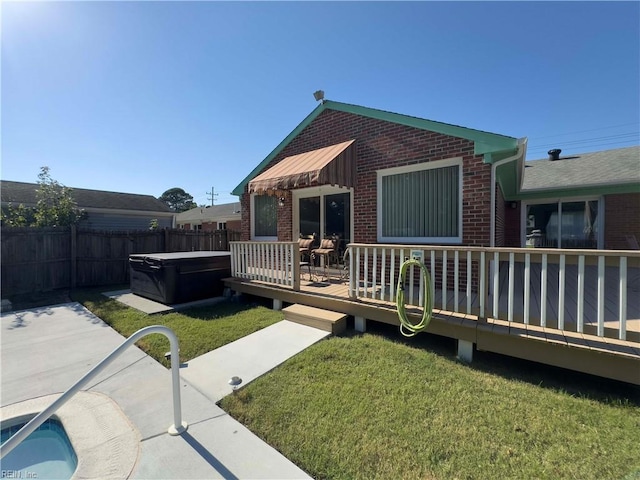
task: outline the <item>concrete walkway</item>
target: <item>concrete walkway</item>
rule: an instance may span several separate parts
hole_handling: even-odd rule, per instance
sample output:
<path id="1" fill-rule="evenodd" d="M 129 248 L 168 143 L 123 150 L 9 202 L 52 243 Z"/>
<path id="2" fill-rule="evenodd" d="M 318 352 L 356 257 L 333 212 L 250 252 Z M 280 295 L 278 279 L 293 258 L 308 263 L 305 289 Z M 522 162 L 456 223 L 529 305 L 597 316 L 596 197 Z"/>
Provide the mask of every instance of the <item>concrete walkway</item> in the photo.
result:
<path id="1" fill-rule="evenodd" d="M 181 376 L 213 402 L 216 402 L 232 392 L 232 388 L 228 383 L 229 379 L 235 375 L 242 379 L 242 386 L 271 370 L 289 358 L 322 339 L 330 335 L 328 332 L 285 320 L 279 322 L 201 356 L 191 360 L 181 369 Z"/>
<path id="2" fill-rule="evenodd" d="M 130 289 L 116 291 L 104 292 L 103 295 L 148 314 L 162 314 L 191 308 L 215 305 L 225 300 L 222 296 L 178 304 L 168 305 L 157 302 L 132 293 Z"/>
<path id="3" fill-rule="evenodd" d="M 187 432 L 180 436 L 168 436 L 167 429 L 173 422 L 170 372 L 136 347 L 132 347 L 93 380 L 86 390 L 109 397 L 122 411 L 140 440 L 137 460 L 129 478 L 185 479 L 190 478 L 220 478 L 285 479 L 310 478 L 307 474 L 220 409 L 214 402 L 230 391 L 227 381 L 233 374 L 242 377 L 245 384 L 323 337 L 327 333 L 287 322 L 282 322 L 220 349 L 190 361 L 180 373 L 183 379 L 181 393 L 183 418 L 189 425 Z M 63 392 L 124 341 L 124 338 L 79 304 L 72 303 L 61 305 L 1 314 L 1 389 L 0 406 L 17 407 L 19 402 Z M 115 437 L 104 441 L 117 444 L 119 438 Z"/>

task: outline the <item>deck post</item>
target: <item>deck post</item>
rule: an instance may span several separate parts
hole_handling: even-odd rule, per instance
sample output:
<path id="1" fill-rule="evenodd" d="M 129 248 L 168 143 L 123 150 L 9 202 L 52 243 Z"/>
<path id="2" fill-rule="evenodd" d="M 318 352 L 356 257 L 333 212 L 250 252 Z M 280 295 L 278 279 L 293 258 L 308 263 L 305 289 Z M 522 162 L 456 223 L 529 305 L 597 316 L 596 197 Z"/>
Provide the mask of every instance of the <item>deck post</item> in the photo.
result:
<path id="1" fill-rule="evenodd" d="M 273 299 L 273 309 L 274 311 L 278 311 L 282 310 L 283 302 L 281 299 Z"/>
<path id="2" fill-rule="evenodd" d="M 362 333 L 366 332 L 366 320 L 364 317 L 356 316 L 354 318 L 354 326 L 355 330 Z"/>
<path id="3" fill-rule="evenodd" d="M 457 342 L 458 343 L 457 350 L 457 358 L 467 363 L 471 363 L 473 358 L 473 343 L 468 341 L 459 339 Z"/>
<path id="4" fill-rule="evenodd" d="M 291 258 L 297 259 L 294 261 L 292 266 L 293 270 L 292 287 L 294 291 L 300 291 L 300 285 L 301 287 L 300 278 L 301 268 L 300 264 L 301 260 L 301 255 L 299 250 L 294 250 L 293 246 L 289 246 L 291 252 L 290 254 Z"/>

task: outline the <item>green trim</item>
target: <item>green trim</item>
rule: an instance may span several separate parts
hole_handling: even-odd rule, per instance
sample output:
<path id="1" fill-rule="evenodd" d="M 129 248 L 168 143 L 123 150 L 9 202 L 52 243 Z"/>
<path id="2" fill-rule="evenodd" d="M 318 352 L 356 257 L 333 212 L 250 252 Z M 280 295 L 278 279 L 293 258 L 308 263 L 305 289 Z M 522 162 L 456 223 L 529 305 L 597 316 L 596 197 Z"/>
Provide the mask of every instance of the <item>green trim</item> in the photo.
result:
<path id="1" fill-rule="evenodd" d="M 516 160 L 497 167 L 496 174 L 496 180 L 500 186 L 503 195 L 506 200 L 511 200 L 518 192 L 519 188 L 518 161 Z"/>
<path id="2" fill-rule="evenodd" d="M 474 153 L 478 155 L 508 150 L 512 151 L 517 148 L 517 139 L 512 137 L 492 133 L 415 117 L 354 105 L 335 102 L 327 101 L 328 108 L 367 117 L 443 134 L 469 140 L 474 142 Z"/>
<path id="3" fill-rule="evenodd" d="M 239 196 L 243 194 L 245 188 L 249 181 L 259 174 L 264 167 L 282 150 L 305 128 L 323 111 L 326 109 L 327 102 L 319 104 L 284 140 L 282 140 L 275 148 L 259 165 L 255 167 L 247 177 L 246 176 L 238 186 L 237 185 L 231 193 L 234 195 Z"/>
<path id="4" fill-rule="evenodd" d="M 519 200 L 523 201 L 545 199 L 549 199 L 584 196 L 595 196 L 621 194 L 640 193 L 640 185 L 636 183 L 632 184 L 612 185 L 565 189 L 552 189 L 540 190 L 533 192 L 522 192 L 505 199 L 509 201 Z"/>
<path id="5" fill-rule="evenodd" d="M 327 109 L 335 110 L 407 126 L 474 141 L 474 155 L 484 155 L 484 162 L 490 164 L 501 159 L 514 154 L 517 150 L 517 139 L 510 137 L 492 133 L 395 113 L 354 105 L 331 101 L 326 101 L 319 105 L 257 166 L 250 173 L 231 193 L 240 196 L 251 179 L 260 173 L 272 159 L 276 157 L 288 144 L 322 112 Z"/>

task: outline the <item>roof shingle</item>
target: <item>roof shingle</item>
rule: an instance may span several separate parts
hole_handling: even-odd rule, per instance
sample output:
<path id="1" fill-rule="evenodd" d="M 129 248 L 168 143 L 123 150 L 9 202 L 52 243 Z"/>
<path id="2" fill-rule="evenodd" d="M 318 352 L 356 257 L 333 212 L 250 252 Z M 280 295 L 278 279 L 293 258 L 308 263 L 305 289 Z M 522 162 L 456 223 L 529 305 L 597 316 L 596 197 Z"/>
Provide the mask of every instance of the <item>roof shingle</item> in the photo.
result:
<path id="1" fill-rule="evenodd" d="M 640 183 L 640 146 L 565 156 L 561 156 L 559 160 L 535 160 L 525 162 L 525 168 L 521 193 L 525 193 L 542 190 L 564 189 L 603 186 L 610 186 Z"/>
<path id="2" fill-rule="evenodd" d="M 163 212 L 171 212 L 167 205 L 151 195 L 146 195 L 114 192 L 75 188 L 71 188 L 71 195 L 79 208 L 95 208 Z M 39 184 L 0 180 L 0 195 L 2 203 L 23 204 L 27 206 L 37 204 L 36 192 Z"/>

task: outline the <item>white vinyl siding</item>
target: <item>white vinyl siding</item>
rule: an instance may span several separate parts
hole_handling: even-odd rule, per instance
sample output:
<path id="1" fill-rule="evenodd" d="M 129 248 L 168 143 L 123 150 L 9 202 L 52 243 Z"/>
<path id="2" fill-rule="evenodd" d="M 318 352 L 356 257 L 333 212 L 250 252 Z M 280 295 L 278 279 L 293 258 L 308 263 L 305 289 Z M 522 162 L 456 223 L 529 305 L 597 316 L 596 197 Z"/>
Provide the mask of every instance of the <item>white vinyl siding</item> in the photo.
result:
<path id="1" fill-rule="evenodd" d="M 127 213 L 115 213 L 95 211 L 86 211 L 86 218 L 80 221 L 78 227 L 94 230 L 115 231 L 125 231 L 148 230 L 153 220 L 158 221 L 158 228 L 172 228 L 173 224 L 172 214 L 148 212 L 135 214 Z"/>
<path id="2" fill-rule="evenodd" d="M 378 238 L 380 242 L 426 243 L 430 242 L 449 243 L 460 243 L 462 236 L 461 231 L 462 219 L 461 204 L 462 190 L 461 159 L 446 160 L 378 171 Z"/>

